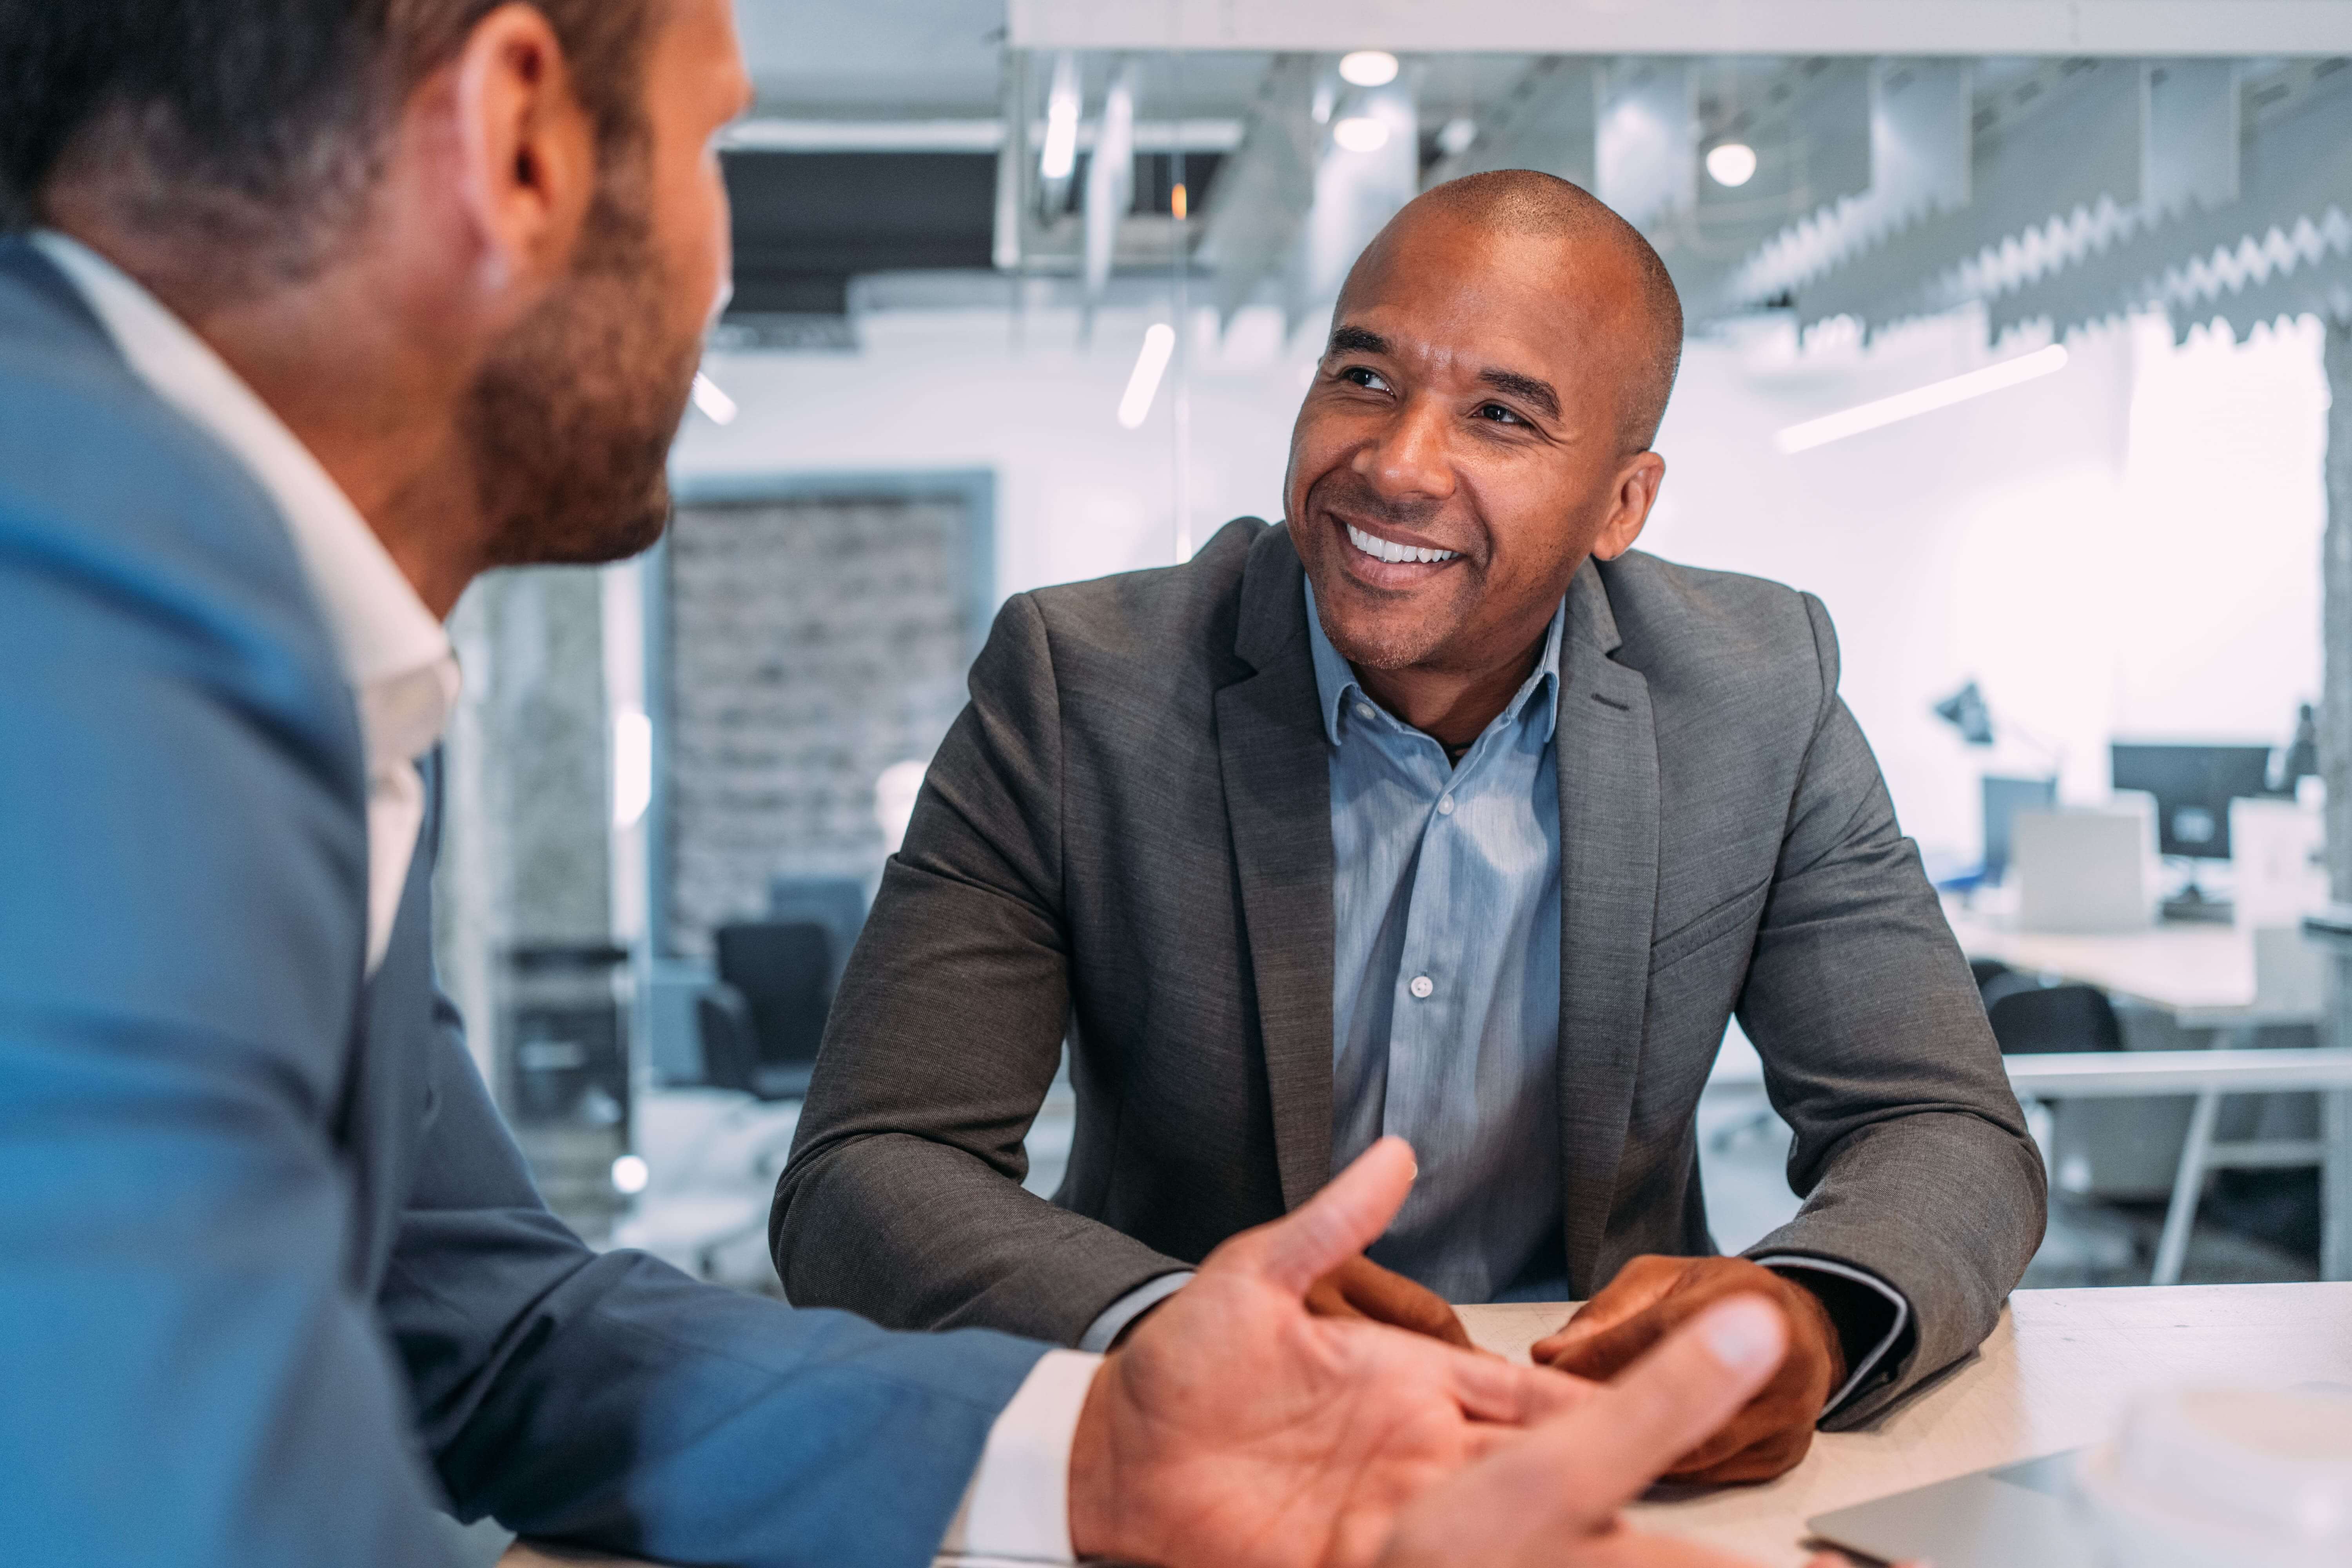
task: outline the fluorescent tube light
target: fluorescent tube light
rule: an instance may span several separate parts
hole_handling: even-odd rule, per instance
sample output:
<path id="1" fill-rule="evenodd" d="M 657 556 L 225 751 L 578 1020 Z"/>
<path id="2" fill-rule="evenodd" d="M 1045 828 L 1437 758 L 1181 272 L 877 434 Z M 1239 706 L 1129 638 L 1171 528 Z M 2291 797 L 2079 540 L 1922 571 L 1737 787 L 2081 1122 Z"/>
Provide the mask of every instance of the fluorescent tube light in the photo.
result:
<path id="1" fill-rule="evenodd" d="M 2019 357 L 1892 396 L 1783 428 L 1773 438 L 1780 452 L 1790 455 L 2053 374 L 2066 365 L 2068 355 L 2063 345 L 2054 344 Z"/>
<path id="2" fill-rule="evenodd" d="M 1118 410 L 1118 423 L 1129 431 L 1139 427 L 1147 417 L 1175 345 L 1175 332 L 1167 323 L 1155 323 L 1147 330 L 1139 353 Z"/>
<path id="3" fill-rule="evenodd" d="M 1040 176 L 1048 182 L 1068 179 L 1074 169 L 1080 110 L 1080 93 L 1075 57 L 1066 50 L 1057 58 L 1049 91 L 1045 132 L 1040 157 Z"/>
<path id="4" fill-rule="evenodd" d="M 738 404 L 704 374 L 697 372 L 692 385 L 691 399 L 695 407 L 716 425 L 724 426 L 733 422 L 740 411 Z"/>
<path id="5" fill-rule="evenodd" d="M 624 832 L 635 826 L 645 816 L 652 799 L 653 737 L 649 718 L 642 710 L 625 707 L 613 715 L 613 826 Z"/>

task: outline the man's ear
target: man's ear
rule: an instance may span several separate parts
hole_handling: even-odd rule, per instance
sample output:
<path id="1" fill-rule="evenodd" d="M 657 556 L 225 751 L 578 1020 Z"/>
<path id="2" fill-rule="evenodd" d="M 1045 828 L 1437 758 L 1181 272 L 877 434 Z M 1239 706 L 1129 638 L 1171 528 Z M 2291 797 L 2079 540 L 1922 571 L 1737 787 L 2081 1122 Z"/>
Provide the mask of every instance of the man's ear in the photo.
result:
<path id="1" fill-rule="evenodd" d="M 1614 560 L 1633 547 L 1643 529 L 1657 495 L 1665 469 L 1664 458 L 1654 451 L 1643 451 L 1632 459 L 1619 476 L 1611 510 L 1593 544 L 1591 554 L 1601 560 Z"/>
<path id="2" fill-rule="evenodd" d="M 548 20 L 534 5 L 509 3 L 489 13 L 476 25 L 446 70 L 458 142 L 457 196 L 472 229 L 481 269 L 477 284 L 492 296 L 535 296 L 569 268 L 597 182 L 595 127 L 574 90 L 569 63 Z"/>

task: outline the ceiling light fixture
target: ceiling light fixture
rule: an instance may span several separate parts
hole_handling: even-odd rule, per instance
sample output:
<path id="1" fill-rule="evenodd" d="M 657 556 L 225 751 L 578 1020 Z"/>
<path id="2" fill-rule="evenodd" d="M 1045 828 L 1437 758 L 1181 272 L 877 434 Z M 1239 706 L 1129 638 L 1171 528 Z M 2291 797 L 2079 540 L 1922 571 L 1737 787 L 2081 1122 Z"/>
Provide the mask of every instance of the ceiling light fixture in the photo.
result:
<path id="1" fill-rule="evenodd" d="M 1366 153 L 1379 151 L 1386 145 L 1390 138 L 1389 127 L 1382 120 L 1370 116 L 1351 116 L 1339 121 L 1333 127 L 1333 138 L 1336 144 L 1346 152 Z"/>
<path id="2" fill-rule="evenodd" d="M 1381 50 L 1358 50 L 1344 55 L 1338 67 L 1342 79 L 1352 85 L 1368 88 L 1384 86 L 1395 79 L 1400 71 L 1399 61 L 1393 54 Z"/>
<path id="3" fill-rule="evenodd" d="M 704 374 L 697 372 L 692 384 L 691 396 L 694 406 L 715 424 L 722 426 L 731 423 L 740 411 L 736 402 Z"/>
<path id="4" fill-rule="evenodd" d="M 2063 345 L 2053 344 L 2024 355 L 1838 413 L 1789 426 L 1775 434 L 1775 444 L 1783 454 L 1794 454 L 2053 374 L 2065 366 L 2069 356 Z"/>
<path id="5" fill-rule="evenodd" d="M 1445 122 L 1437 134 L 1437 143 L 1441 151 L 1449 156 L 1459 157 L 1474 144 L 1477 136 L 1477 123 L 1466 117 L 1457 117 Z"/>
<path id="6" fill-rule="evenodd" d="M 1118 423 L 1130 431 L 1139 428 L 1147 417 L 1175 345 L 1175 331 L 1166 323 L 1155 323 L 1147 330 L 1139 356 L 1118 409 Z"/>
<path id="7" fill-rule="evenodd" d="M 1709 175 L 1718 184 L 1727 187 L 1742 186 L 1752 178 L 1758 167 L 1758 157 L 1753 148 L 1744 142 L 1726 142 L 1714 147 L 1706 153 L 1705 165 Z"/>
<path id="8" fill-rule="evenodd" d="M 1057 59 L 1049 89 L 1045 130 L 1040 157 L 1039 172 L 1042 178 L 1049 182 L 1068 179 L 1074 169 L 1080 110 L 1080 90 L 1074 55 L 1065 51 Z"/>

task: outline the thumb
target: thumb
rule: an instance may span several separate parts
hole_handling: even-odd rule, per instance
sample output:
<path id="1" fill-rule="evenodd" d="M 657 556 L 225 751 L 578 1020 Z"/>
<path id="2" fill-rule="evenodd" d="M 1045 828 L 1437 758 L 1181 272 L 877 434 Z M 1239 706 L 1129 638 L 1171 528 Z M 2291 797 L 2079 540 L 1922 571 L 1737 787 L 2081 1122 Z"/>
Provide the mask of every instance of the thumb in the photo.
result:
<path id="1" fill-rule="evenodd" d="M 1284 1291 L 1301 1298 L 1318 1279 L 1381 1237 L 1403 1202 L 1418 1172 L 1410 1146 L 1402 1139 L 1391 1135 L 1378 1141 L 1297 1211 L 1262 1229 L 1255 1260 L 1260 1272 Z"/>
<path id="2" fill-rule="evenodd" d="M 1789 1328 L 1778 1306 L 1760 1296 L 1740 1294 L 1713 1308 L 1671 1335 L 1598 1394 L 1541 1427 L 1530 1437 L 1557 1474 L 1575 1473 L 1580 1480 L 1572 1508 L 1591 1523 L 1605 1518 L 1679 1458 L 1721 1427 L 1776 1371 L 1787 1350 Z"/>

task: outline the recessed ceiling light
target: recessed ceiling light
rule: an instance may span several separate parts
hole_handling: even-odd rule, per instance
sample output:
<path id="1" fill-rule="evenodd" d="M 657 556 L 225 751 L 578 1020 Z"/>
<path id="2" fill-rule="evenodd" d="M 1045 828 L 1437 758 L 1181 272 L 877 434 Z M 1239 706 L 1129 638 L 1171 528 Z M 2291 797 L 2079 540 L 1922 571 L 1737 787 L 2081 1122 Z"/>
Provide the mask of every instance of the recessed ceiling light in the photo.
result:
<path id="1" fill-rule="evenodd" d="M 1706 155 L 1705 164 L 1708 174 L 1717 183 L 1727 187 L 1736 187 L 1745 184 L 1756 173 L 1759 159 L 1752 147 L 1743 142 L 1727 142 L 1711 148 Z"/>
<path id="2" fill-rule="evenodd" d="M 1390 137 L 1389 126 L 1382 120 L 1369 116 L 1355 116 L 1339 120 L 1333 127 L 1333 141 L 1345 151 L 1360 153 L 1376 152 L 1386 145 Z"/>
<path id="3" fill-rule="evenodd" d="M 1381 50 L 1359 50 L 1345 55 L 1339 65 L 1341 77 L 1350 84 L 1362 87 L 1385 86 L 1399 75 L 1399 62 L 1393 54 Z"/>

